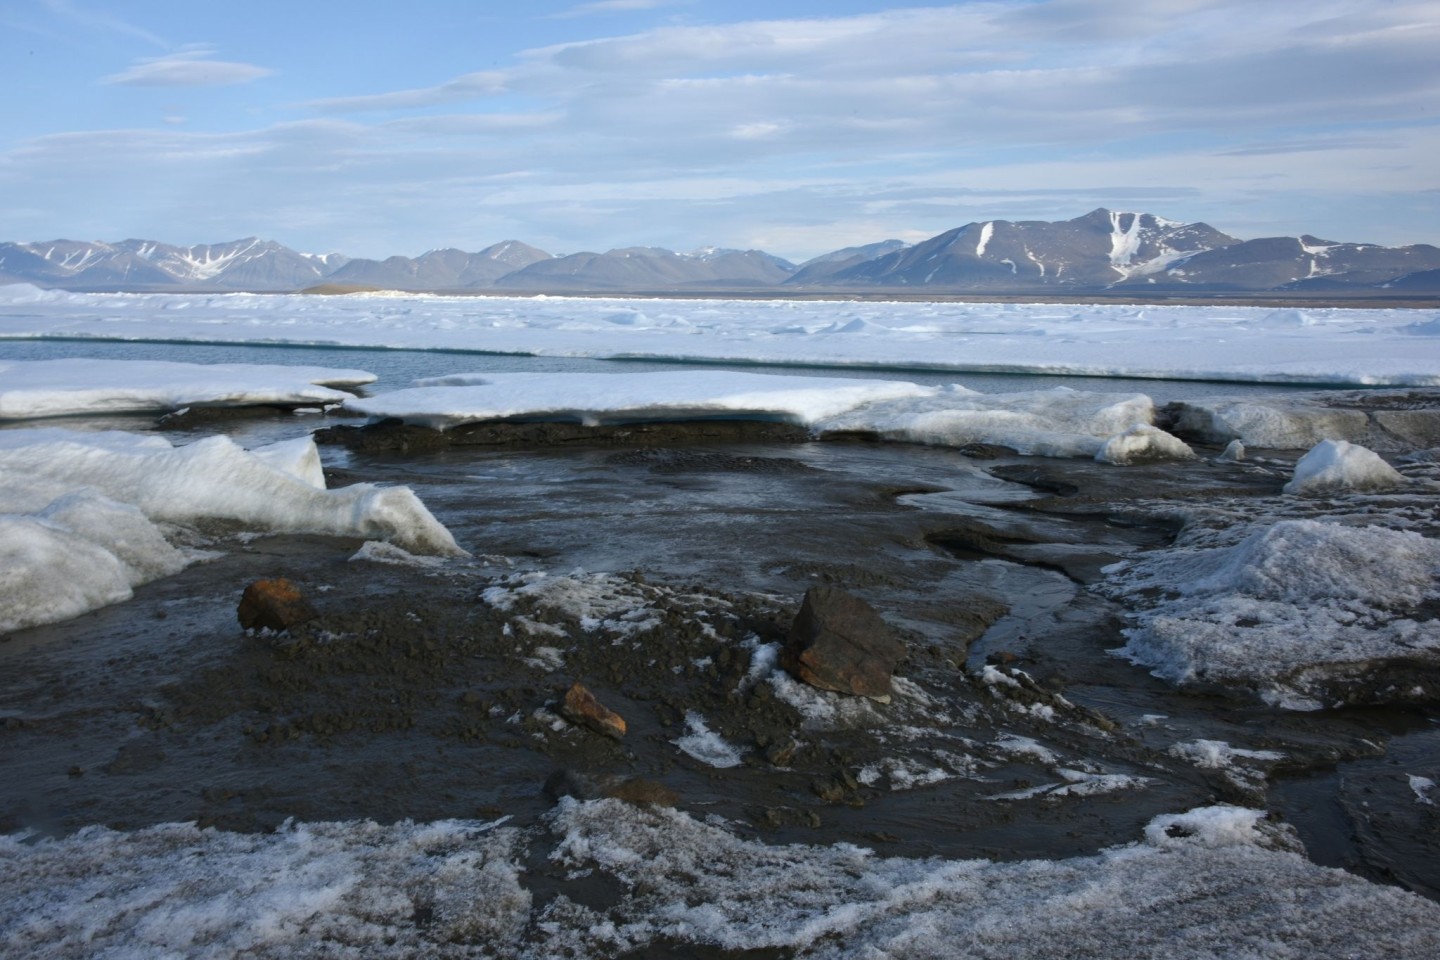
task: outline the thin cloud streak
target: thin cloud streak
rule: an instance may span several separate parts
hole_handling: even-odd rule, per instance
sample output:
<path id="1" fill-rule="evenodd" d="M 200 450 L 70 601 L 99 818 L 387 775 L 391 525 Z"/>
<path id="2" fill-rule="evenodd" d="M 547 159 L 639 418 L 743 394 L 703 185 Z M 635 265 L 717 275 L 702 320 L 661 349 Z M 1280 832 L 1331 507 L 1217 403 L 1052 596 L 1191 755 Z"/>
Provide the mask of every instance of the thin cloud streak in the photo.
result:
<path id="1" fill-rule="evenodd" d="M 207 46 L 184 50 L 161 57 L 142 59 L 123 72 L 102 78 L 101 82 L 109 85 L 167 87 L 185 87 L 218 86 L 246 83 L 274 74 L 273 70 L 249 64 L 211 59 L 215 51 Z"/>
<path id="2" fill-rule="evenodd" d="M 158 48 L 167 48 L 172 45 L 154 33 L 107 13 L 100 13 L 80 7 L 69 0 L 42 0 L 43 7 L 54 15 L 92 30 L 106 32 L 138 39 Z"/>

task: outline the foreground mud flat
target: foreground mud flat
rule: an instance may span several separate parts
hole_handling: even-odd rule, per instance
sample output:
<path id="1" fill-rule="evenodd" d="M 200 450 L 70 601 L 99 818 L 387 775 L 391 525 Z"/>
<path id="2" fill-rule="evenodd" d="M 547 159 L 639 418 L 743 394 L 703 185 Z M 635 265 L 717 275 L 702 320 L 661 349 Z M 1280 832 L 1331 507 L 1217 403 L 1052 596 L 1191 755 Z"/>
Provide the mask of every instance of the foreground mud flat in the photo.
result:
<path id="1" fill-rule="evenodd" d="M 474 557 L 441 561 L 339 538 L 211 536 L 224 555 L 139 589 L 134 600 L 57 625 L 17 632 L 3 646 L 0 747 L 11 775 L 0 789 L 0 828 L 65 837 L 69 854 L 37 866 L 12 847 L 36 883 L 62 886 L 94 856 L 131 857 L 164 874 L 187 849 L 263 869 L 337 870 L 382 849 L 403 905 L 358 904 L 316 943 L 450 944 L 455 953 L 542 954 L 550 947 L 624 955 L 694 955 L 697 947 L 843 954 L 864 923 L 833 918 L 802 937 L 792 928 L 887 889 L 1009 890 L 991 920 L 1153 859 L 1230 886 L 1201 888 L 1218 903 L 1263 903 L 1261 876 L 1287 876 L 1313 895 L 1318 874 L 1294 853 L 1433 898 L 1440 894 L 1434 781 L 1440 778 L 1433 669 L 1424 658 L 1358 670 L 1321 692 L 1344 708 L 1295 711 L 1242 684 L 1164 681 L 1115 653 L 1151 597 L 1114 580 L 1114 563 L 1162 552 L 1209 529 L 1222 547 L 1253 523 L 1399 518 L 1412 534 L 1436 536 L 1431 462 L 1402 464 L 1414 490 L 1324 499 L 1283 497 L 1295 452 L 1217 463 L 1218 444 L 1196 461 L 1131 465 L 1015 457 L 1000 449 L 946 450 L 877 442 L 815 442 L 767 426 L 762 437 L 684 429 L 592 444 L 534 445 L 535 437 L 473 449 L 374 448 L 330 455 L 332 487 L 356 480 L 408 483 Z M 832 583 L 868 600 L 908 645 L 889 704 L 813 690 L 778 669 L 778 650 L 806 588 Z M 282 635 L 244 635 L 234 614 L 244 584 L 274 575 L 301 583 L 321 616 Z M 782 905 L 769 915 L 702 868 L 708 862 L 736 874 L 802 874 L 814 900 L 756 883 Z M 618 741 L 567 722 L 557 704 L 575 680 L 628 722 Z M 1392 954 L 1424 956 L 1436 922 L 1415 900 L 1397 900 L 1424 938 L 1394 942 Z M 1391 894 L 1327 873 L 1320 886 L 1342 899 Z M 1390 616 L 1433 630 L 1434 601 L 1424 598 Z M 1338 919 L 1323 950 L 1337 952 L 1361 935 Z M 1232 813 L 1174 819 L 1181 810 L 1262 810 L 1263 822 Z M 294 845 L 329 852 L 315 860 L 266 857 Z M 44 937 L 12 916 L 6 935 Z M 368 941 L 355 916 L 391 930 Z M 354 819 L 396 826 L 325 827 Z M 130 833 L 73 833 L 92 824 Z"/>

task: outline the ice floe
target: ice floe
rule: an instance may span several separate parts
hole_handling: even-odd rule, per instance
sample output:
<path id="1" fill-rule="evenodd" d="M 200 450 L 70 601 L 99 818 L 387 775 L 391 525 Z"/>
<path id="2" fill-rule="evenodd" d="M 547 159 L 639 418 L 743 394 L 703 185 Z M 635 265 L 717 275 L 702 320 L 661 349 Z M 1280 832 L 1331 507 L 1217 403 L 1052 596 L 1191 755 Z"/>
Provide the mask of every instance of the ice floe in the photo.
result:
<path id="1" fill-rule="evenodd" d="M 199 555 L 172 548 L 165 536 L 166 523 L 188 526 L 223 520 L 257 531 L 314 533 L 386 540 L 410 552 L 456 556 L 464 552 L 409 488 L 363 484 L 327 491 L 314 444 L 307 438 L 252 452 L 219 435 L 177 448 L 162 437 L 113 431 L 83 432 L 49 427 L 0 431 L 0 557 L 0 632 L 60 620 L 129 597 L 132 587 L 180 570 Z"/>
<path id="2" fill-rule="evenodd" d="M 375 375 L 364 371 L 305 366 L 242 364 L 198 364 L 162 361 L 137 361 L 75 358 L 59 360 L 14 361 L 0 360 L 0 421 L 59 416 L 172 411 L 191 406 L 229 406 L 272 405 L 296 407 L 337 405 L 354 394 L 333 387 L 355 387 L 375 381 Z"/>

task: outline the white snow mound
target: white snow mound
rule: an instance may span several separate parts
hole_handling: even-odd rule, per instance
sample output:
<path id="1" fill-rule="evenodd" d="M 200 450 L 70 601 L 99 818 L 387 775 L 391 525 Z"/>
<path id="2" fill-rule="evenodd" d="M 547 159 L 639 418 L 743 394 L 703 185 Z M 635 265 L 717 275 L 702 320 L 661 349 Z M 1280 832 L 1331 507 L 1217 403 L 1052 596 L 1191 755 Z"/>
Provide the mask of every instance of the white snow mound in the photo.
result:
<path id="1" fill-rule="evenodd" d="M 1313 495 L 1328 495 L 1350 492 L 1389 490 L 1404 485 L 1404 478 L 1377 454 L 1365 447 L 1342 440 L 1323 440 L 1296 463 L 1292 480 L 1282 488 L 1286 494 Z"/>
<path id="2" fill-rule="evenodd" d="M 464 552 L 409 488 L 362 484 L 326 491 L 314 442 L 306 438 L 248 452 L 223 436 L 173 448 L 164 438 L 111 431 L 88 433 L 52 428 L 0 431 L 0 587 L 0 632 L 60 620 L 129 597 L 132 587 L 178 571 L 196 557 L 170 548 L 157 523 L 193 525 L 212 520 L 236 522 L 252 530 L 315 533 L 386 540 L 415 553 L 454 556 Z"/>
<path id="3" fill-rule="evenodd" d="M 1120 465 L 1158 460 L 1195 459 L 1195 453 L 1186 443 L 1161 429 L 1148 424 L 1141 423 L 1133 425 L 1123 432 L 1107 439 L 1094 458 L 1098 461 Z"/>

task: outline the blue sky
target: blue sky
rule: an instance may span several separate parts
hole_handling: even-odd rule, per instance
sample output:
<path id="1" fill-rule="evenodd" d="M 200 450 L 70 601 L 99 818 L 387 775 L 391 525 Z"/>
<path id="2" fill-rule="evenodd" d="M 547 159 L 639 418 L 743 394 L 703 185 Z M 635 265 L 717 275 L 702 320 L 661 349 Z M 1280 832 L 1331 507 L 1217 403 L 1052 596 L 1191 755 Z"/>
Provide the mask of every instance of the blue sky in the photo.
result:
<path id="1" fill-rule="evenodd" d="M 186 4 L 128 0 L 8 0 L 0 9 L 0 240 L 148 238 L 189 245 L 257 234 L 302 250 L 375 257 L 520 239 L 557 254 L 633 245 L 760 248 L 794 260 L 884 238 L 916 241 L 976 219 L 1070 219 L 1098 206 L 1204 221 L 1240 237 L 1311 232 L 1335 241 L 1440 242 L 1440 3 L 1375 0 L 998 0 L 981 4 L 620 0 L 494 4 L 474 2 Z"/>

